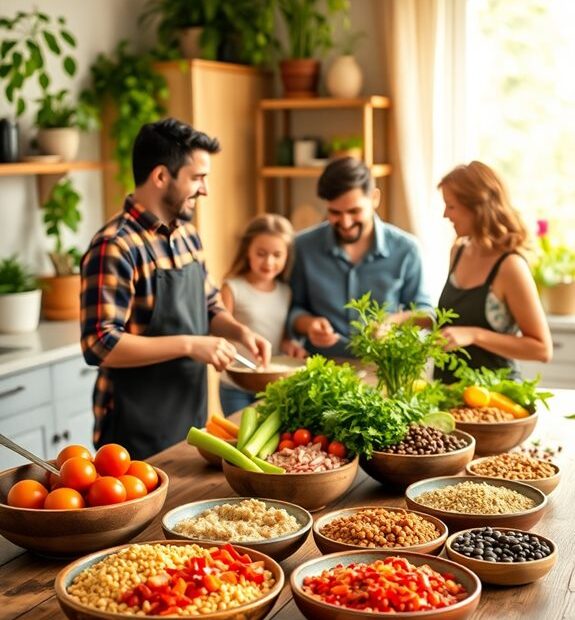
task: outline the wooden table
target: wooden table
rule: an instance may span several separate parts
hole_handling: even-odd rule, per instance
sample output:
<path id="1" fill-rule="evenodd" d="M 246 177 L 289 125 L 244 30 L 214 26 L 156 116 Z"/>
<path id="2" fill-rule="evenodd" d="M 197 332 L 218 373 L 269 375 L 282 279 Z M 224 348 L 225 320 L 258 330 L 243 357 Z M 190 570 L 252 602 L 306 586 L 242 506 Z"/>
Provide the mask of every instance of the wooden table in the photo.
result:
<path id="1" fill-rule="evenodd" d="M 549 413 L 544 410 L 533 437 L 541 438 L 543 444 L 562 445 L 563 450 L 557 461 L 562 468 L 562 481 L 552 497 L 547 512 L 533 530 L 558 542 L 559 556 L 557 564 L 547 577 L 527 586 L 511 588 L 484 587 L 476 619 L 512 619 L 517 618 L 539 620 L 575 619 L 575 559 L 573 539 L 575 528 L 575 484 L 571 477 L 575 475 L 575 420 L 566 420 L 563 416 L 575 413 L 575 390 L 557 390 Z M 0 537 L 0 615 L 1 619 L 40 620 L 64 618 L 53 592 L 54 577 L 66 562 L 48 560 L 24 551 Z M 207 467 L 195 449 L 183 442 L 149 459 L 152 463 L 165 470 L 170 478 L 168 498 L 161 514 L 178 505 L 195 500 L 230 496 L 234 494 L 219 471 Z M 388 505 L 404 505 L 403 497 L 389 493 L 385 488 L 360 472 L 348 494 L 326 511 L 348 506 L 375 504 Z M 294 568 L 309 558 L 317 557 L 319 553 L 311 536 L 298 552 L 282 563 L 287 583 L 269 617 L 275 620 L 297 620 L 303 618 L 292 599 L 289 586 L 289 576 Z M 163 540 L 159 516 L 135 541 Z"/>

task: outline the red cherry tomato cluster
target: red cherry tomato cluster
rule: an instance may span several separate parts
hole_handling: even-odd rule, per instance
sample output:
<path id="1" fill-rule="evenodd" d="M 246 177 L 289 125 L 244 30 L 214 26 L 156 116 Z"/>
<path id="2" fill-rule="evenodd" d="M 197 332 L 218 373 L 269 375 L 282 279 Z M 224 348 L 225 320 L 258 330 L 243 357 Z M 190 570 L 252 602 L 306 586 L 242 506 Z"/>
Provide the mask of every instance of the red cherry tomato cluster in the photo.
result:
<path id="1" fill-rule="evenodd" d="M 286 448 L 292 449 L 300 445 L 308 445 L 310 442 L 314 445 L 319 443 L 323 451 L 331 455 L 337 456 L 341 458 L 345 458 L 347 454 L 345 446 L 340 442 L 334 440 L 330 442 L 329 438 L 323 434 L 313 435 L 308 429 L 300 428 L 293 432 L 285 432 L 280 435 L 280 442 L 278 446 L 278 452 Z"/>
<path id="2" fill-rule="evenodd" d="M 157 471 L 150 465 L 142 461 L 132 461 L 127 450 L 119 444 L 106 444 L 99 449 L 93 458 L 88 449 L 80 445 L 70 445 L 61 450 L 56 460 L 56 466 L 59 470 L 60 476 L 48 475 L 44 484 L 35 480 L 22 480 L 14 484 L 9 491 L 7 499 L 8 505 L 21 508 L 62 510 L 114 504 L 141 497 L 156 488 L 158 481 Z"/>

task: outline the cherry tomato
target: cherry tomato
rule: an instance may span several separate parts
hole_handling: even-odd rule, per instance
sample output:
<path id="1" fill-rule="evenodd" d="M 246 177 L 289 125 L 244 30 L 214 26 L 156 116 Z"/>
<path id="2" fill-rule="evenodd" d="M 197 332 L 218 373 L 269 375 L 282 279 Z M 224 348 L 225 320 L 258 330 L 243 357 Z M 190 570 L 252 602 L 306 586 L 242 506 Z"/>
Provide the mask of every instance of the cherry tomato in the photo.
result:
<path id="1" fill-rule="evenodd" d="M 310 431 L 304 428 L 300 428 L 295 431 L 293 435 L 293 439 L 295 446 L 303 445 L 304 446 L 308 444 L 311 440 L 311 435 Z"/>
<path id="2" fill-rule="evenodd" d="M 85 507 L 85 501 L 81 494 L 75 489 L 64 487 L 60 487 L 50 492 L 47 496 L 44 503 L 44 509 L 59 510 L 80 509 Z"/>
<path id="3" fill-rule="evenodd" d="M 13 485 L 8 492 L 7 501 L 8 505 L 14 507 L 34 509 L 39 509 L 43 508 L 44 502 L 49 492 L 44 485 L 35 480 L 26 479 L 18 482 Z"/>
<path id="4" fill-rule="evenodd" d="M 102 476 L 96 480 L 88 490 L 87 500 L 89 506 L 97 506 L 121 503 L 125 501 L 127 496 L 127 492 L 121 481 L 117 478 L 110 476 Z"/>
<path id="5" fill-rule="evenodd" d="M 126 490 L 126 500 L 136 499 L 137 498 L 144 497 L 148 492 L 144 482 L 135 476 L 126 474 L 118 478 Z"/>
<path id="6" fill-rule="evenodd" d="M 295 446 L 294 442 L 290 440 L 284 440 L 279 443 L 278 447 L 278 451 L 280 451 L 284 449 L 284 448 L 293 449 Z"/>
<path id="7" fill-rule="evenodd" d="M 96 468 L 92 462 L 80 457 L 71 457 L 64 462 L 60 469 L 60 479 L 62 486 L 71 488 L 82 492 L 88 489 L 92 483 L 96 480 L 97 476 Z"/>
<path id="8" fill-rule="evenodd" d="M 321 450 L 325 452 L 327 452 L 329 444 L 329 440 L 327 436 L 323 435 L 316 435 L 312 440 L 312 444 L 314 444 L 314 445 L 319 443 L 321 446 Z"/>
<path id="9" fill-rule="evenodd" d="M 130 462 L 131 463 L 126 473 L 140 479 L 144 484 L 148 492 L 154 490 L 158 485 L 158 475 L 155 469 L 149 464 L 143 461 L 135 460 Z"/>
<path id="10" fill-rule="evenodd" d="M 93 458 L 91 452 L 85 447 L 81 445 L 76 444 L 72 444 L 62 449 L 59 453 L 56 460 L 56 467 L 60 468 L 67 459 L 74 457 L 81 457 L 91 462 Z"/>
<path id="11" fill-rule="evenodd" d="M 112 443 L 103 445 L 95 454 L 94 463 L 99 474 L 103 476 L 110 476 L 117 477 L 124 474 L 128 471 L 131 461 L 128 451 L 122 445 Z"/>
<path id="12" fill-rule="evenodd" d="M 280 435 L 280 441 L 287 440 L 292 440 L 292 433 L 290 432 L 285 432 Z"/>
<path id="13" fill-rule="evenodd" d="M 347 450 L 343 444 L 337 441 L 332 441 L 329 445 L 327 450 L 330 455 L 336 456 L 340 458 L 345 458 L 347 454 Z"/>

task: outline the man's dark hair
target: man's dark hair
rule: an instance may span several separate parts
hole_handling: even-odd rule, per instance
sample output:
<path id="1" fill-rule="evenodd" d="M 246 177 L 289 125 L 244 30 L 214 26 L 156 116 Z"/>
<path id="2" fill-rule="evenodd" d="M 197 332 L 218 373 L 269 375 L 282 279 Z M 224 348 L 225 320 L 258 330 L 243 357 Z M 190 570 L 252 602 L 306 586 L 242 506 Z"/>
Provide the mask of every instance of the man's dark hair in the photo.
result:
<path id="1" fill-rule="evenodd" d="M 319 178 L 317 192 L 319 197 L 329 201 L 337 199 L 342 195 L 353 189 L 360 188 L 365 195 L 369 195 L 374 187 L 374 181 L 369 168 L 364 163 L 353 157 L 337 158 L 327 165 Z"/>
<path id="2" fill-rule="evenodd" d="M 176 177 L 181 167 L 188 163 L 189 158 L 194 150 L 204 150 L 213 155 L 220 151 L 220 145 L 218 140 L 194 129 L 189 125 L 172 118 L 143 125 L 135 139 L 132 154 L 132 166 L 135 185 L 140 186 L 145 182 L 154 168 L 160 165 L 166 166 L 172 177 Z"/>

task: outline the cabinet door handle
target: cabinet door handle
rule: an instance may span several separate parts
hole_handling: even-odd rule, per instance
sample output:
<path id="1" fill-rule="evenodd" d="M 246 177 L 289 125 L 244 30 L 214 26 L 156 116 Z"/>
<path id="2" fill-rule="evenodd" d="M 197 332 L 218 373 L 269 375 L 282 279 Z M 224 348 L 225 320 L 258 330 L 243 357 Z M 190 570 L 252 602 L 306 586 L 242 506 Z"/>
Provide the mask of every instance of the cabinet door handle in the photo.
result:
<path id="1" fill-rule="evenodd" d="M 65 430 L 62 434 L 62 438 L 67 441 L 69 440 L 70 436 L 70 434 L 68 430 Z"/>
<path id="2" fill-rule="evenodd" d="M 15 395 L 25 390 L 25 386 L 18 386 L 16 387 L 8 390 L 4 392 L 0 393 L 0 399 L 3 398 L 7 398 Z"/>
<path id="3" fill-rule="evenodd" d="M 564 344 L 565 343 L 554 341 L 552 341 L 553 348 L 558 350 L 559 349 L 563 348 Z"/>
<path id="4" fill-rule="evenodd" d="M 89 367 L 85 368 L 82 368 L 80 371 L 80 376 L 84 376 L 97 372 L 98 369 L 94 367 Z"/>
<path id="5" fill-rule="evenodd" d="M 57 444 L 61 441 L 62 437 L 58 434 L 54 434 L 51 441 L 53 445 Z"/>

